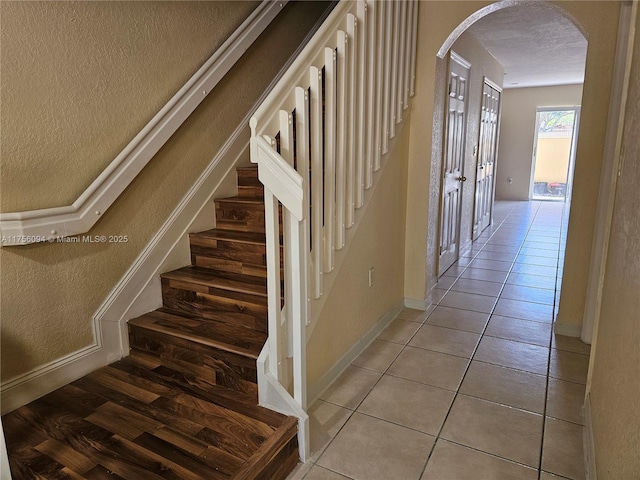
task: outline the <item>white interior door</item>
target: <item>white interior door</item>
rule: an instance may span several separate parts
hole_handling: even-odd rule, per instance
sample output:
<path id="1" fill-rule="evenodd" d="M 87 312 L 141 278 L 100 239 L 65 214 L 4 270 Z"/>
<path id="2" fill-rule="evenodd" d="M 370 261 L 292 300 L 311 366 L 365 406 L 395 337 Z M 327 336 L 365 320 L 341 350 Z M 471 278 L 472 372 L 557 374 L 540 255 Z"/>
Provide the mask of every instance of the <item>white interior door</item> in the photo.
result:
<path id="1" fill-rule="evenodd" d="M 475 189 L 475 200 L 473 230 L 473 236 L 474 240 L 491 224 L 495 189 L 495 170 L 497 154 L 500 108 L 501 89 L 485 78 L 483 90 L 477 166 Z"/>
<path id="2" fill-rule="evenodd" d="M 466 125 L 466 105 L 470 64 L 454 52 L 450 52 L 448 92 L 446 104 L 446 119 L 443 166 L 441 207 L 440 212 L 440 241 L 439 274 L 440 276 L 458 259 L 459 249 L 460 214 L 463 183 L 466 179 L 463 172 L 464 160 Z"/>

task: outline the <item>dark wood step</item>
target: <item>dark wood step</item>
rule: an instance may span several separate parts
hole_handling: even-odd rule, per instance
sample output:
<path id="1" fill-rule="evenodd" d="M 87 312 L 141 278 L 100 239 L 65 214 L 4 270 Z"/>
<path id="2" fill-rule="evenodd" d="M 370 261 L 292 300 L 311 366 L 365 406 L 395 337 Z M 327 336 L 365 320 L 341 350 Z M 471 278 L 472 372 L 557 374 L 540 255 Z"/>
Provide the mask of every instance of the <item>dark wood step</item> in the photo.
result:
<path id="1" fill-rule="evenodd" d="M 47 478 L 171 479 L 180 480 L 247 478 L 286 478 L 273 474 L 283 469 L 296 445 L 295 420 L 257 406 L 240 393 L 231 394 L 217 386 L 207 391 L 164 375 L 162 366 L 152 368 L 132 358 L 127 358 L 99 370 L 6 415 L 2 418 L 13 479 Z"/>
<path id="2" fill-rule="evenodd" d="M 192 264 L 199 267 L 266 278 L 266 251 L 265 236 L 261 234 L 214 229 L 204 232 L 191 234 L 190 239 Z"/>
<path id="3" fill-rule="evenodd" d="M 211 328 L 206 321 L 182 317 L 165 312 L 155 311 L 133 320 L 129 321 L 129 337 L 131 353 L 134 357 L 139 353 L 154 357 L 164 366 L 180 371 L 188 379 L 206 384 L 219 385 L 245 393 L 257 400 L 257 383 L 256 359 L 261 347 L 255 334 L 260 333 L 247 329 L 243 340 L 237 340 L 237 345 L 225 343 L 222 339 L 226 339 L 228 335 L 222 335 L 223 328 Z"/>
<path id="4" fill-rule="evenodd" d="M 265 233 L 265 222 L 264 203 L 261 198 L 237 196 L 215 200 L 216 210 L 216 228 L 223 230 L 232 230 L 244 232 Z"/>

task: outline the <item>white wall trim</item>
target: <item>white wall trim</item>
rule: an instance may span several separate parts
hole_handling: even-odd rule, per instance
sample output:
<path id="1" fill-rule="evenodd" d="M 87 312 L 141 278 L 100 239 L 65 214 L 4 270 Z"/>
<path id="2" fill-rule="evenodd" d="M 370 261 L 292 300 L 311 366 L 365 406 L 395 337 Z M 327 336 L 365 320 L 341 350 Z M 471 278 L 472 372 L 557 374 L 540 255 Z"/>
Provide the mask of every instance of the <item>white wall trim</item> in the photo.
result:
<path id="1" fill-rule="evenodd" d="M 422 300 L 404 297 L 404 306 L 407 308 L 415 309 L 417 310 L 426 311 L 427 307 L 431 302 L 427 300 Z"/>
<path id="2" fill-rule="evenodd" d="M 586 478 L 588 480 L 597 480 L 594 434 L 593 430 L 592 415 L 590 397 L 590 393 L 586 395 L 584 407 L 585 428 L 584 429 L 584 448 L 585 456 Z"/>
<path id="3" fill-rule="evenodd" d="M 580 338 L 582 331 L 582 326 L 578 325 L 566 324 L 555 322 L 553 330 L 557 334 L 566 336 L 571 337 Z"/>
<path id="4" fill-rule="evenodd" d="M 39 242 L 48 238 L 69 236 L 89 231 L 132 181 L 240 58 L 272 21 L 289 0 L 275 2 L 264 0 L 241 25 L 153 118 L 78 198 L 72 205 L 27 211 L 0 214 L 1 245 L 19 245 Z"/>
<path id="5" fill-rule="evenodd" d="M 318 380 L 315 384 L 309 387 L 308 392 L 309 406 L 311 406 L 319 397 L 340 375 L 352 362 L 356 357 L 366 349 L 389 324 L 393 321 L 403 308 L 403 302 L 398 302 L 385 313 L 342 357 L 324 374 Z"/>

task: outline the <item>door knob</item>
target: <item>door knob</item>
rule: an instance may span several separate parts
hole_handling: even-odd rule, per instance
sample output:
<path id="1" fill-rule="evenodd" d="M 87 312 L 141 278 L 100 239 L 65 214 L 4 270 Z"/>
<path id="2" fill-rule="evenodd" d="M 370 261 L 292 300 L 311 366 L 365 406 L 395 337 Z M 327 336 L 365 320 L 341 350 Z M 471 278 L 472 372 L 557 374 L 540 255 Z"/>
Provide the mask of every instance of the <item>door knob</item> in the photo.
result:
<path id="1" fill-rule="evenodd" d="M 464 176 L 459 176 L 461 177 L 457 177 L 456 180 L 463 182 L 464 182 L 468 179 Z"/>

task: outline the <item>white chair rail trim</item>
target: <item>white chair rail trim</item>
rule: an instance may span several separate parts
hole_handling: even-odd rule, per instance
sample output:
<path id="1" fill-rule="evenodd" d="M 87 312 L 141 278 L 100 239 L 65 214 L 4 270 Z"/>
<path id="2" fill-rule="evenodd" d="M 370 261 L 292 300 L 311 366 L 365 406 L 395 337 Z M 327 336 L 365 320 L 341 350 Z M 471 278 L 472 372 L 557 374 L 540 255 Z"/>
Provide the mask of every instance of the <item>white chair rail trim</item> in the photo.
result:
<path id="1" fill-rule="evenodd" d="M 72 205 L 27 211 L 0 214 L 1 245 L 20 245 L 34 243 L 51 238 L 87 233 L 167 141 L 214 88 L 272 21 L 289 0 L 275 2 L 264 0 L 241 25 L 153 118 L 78 198 Z"/>

